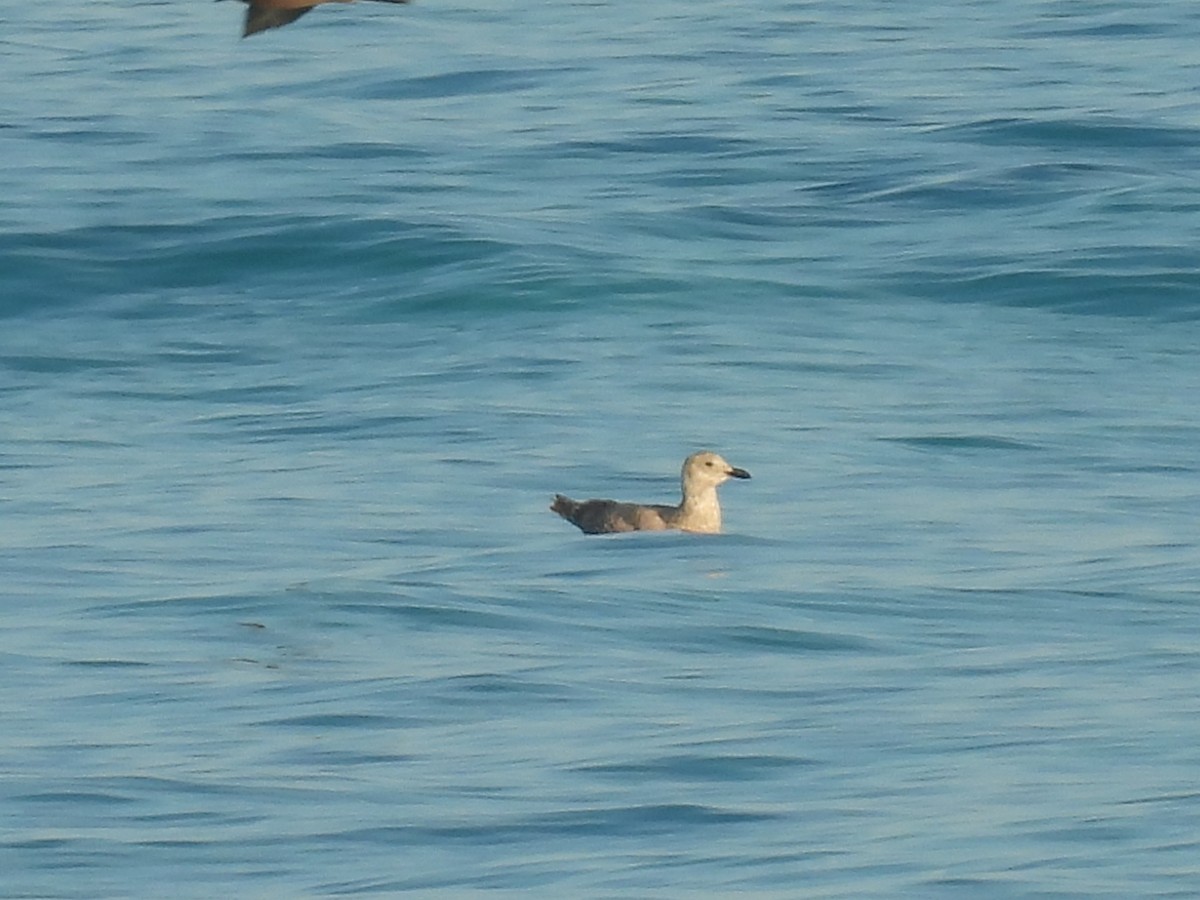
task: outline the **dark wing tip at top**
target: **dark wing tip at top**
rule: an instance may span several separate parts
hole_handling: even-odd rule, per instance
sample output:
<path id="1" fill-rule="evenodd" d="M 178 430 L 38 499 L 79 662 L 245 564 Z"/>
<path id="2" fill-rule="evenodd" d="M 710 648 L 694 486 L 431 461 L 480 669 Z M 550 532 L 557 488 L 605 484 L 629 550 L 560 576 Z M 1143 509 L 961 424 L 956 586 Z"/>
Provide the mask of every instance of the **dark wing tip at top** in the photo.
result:
<path id="1" fill-rule="evenodd" d="M 243 38 L 266 30 L 284 26 L 296 20 L 311 10 L 312 6 L 293 9 L 276 9 L 263 7 L 251 2 L 247 9 Z"/>
<path id="2" fill-rule="evenodd" d="M 312 0 L 312 5 L 298 8 L 276 8 L 269 3 L 258 0 L 242 0 L 248 4 L 244 28 L 242 37 L 246 37 L 267 30 L 284 26 L 293 22 L 326 0 Z M 406 3 L 410 0 L 382 0 L 382 2 L 399 3 Z"/>

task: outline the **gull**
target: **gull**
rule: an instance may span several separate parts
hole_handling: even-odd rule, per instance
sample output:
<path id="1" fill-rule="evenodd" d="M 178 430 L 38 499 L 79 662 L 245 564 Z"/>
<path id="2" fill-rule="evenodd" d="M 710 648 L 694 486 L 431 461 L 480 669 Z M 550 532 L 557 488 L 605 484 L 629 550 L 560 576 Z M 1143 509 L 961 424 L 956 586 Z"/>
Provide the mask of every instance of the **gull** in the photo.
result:
<path id="1" fill-rule="evenodd" d="M 747 471 L 732 466 L 719 455 L 710 451 L 701 451 L 691 455 L 684 461 L 681 473 L 682 499 L 677 506 L 645 505 L 598 499 L 577 501 L 560 494 L 556 495 L 550 509 L 588 534 L 673 529 L 697 533 L 718 533 L 721 529 L 721 514 L 716 488 L 730 478 L 747 479 L 751 477 Z"/>
<path id="2" fill-rule="evenodd" d="M 246 37 L 271 28 L 280 27 L 293 22 L 316 6 L 326 2 L 353 2 L 353 0 L 241 0 L 248 4 L 243 34 Z M 377 0 L 380 2 L 405 3 L 409 0 Z"/>

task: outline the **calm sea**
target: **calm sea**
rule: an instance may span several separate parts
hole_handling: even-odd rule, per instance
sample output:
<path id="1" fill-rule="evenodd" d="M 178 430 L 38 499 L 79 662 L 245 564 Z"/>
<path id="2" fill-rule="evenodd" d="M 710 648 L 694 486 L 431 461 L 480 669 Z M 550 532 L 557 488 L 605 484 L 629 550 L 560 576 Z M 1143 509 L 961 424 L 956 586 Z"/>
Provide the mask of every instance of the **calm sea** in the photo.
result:
<path id="1" fill-rule="evenodd" d="M 1014 1 L 922 5 L 875 0 L 520 4 L 495 0 L 328 4 L 289 27 L 240 41 L 240 2 L 8 3 L 0 57 L 0 898 L 568 897 L 973 898 L 1195 897 L 1200 891 L 1200 28 L 1194 0 L 1146 3 Z M 553 493 L 671 503 L 682 457 L 708 446 L 754 475 L 724 488 L 726 534 L 585 537 L 546 510 Z"/>

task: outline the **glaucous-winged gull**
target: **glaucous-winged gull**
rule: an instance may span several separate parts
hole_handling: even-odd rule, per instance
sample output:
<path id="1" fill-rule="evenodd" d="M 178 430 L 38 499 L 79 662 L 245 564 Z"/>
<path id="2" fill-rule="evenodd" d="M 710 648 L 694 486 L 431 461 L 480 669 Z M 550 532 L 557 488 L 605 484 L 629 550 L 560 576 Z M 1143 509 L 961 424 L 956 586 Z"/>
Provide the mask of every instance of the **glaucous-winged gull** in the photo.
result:
<path id="1" fill-rule="evenodd" d="M 588 534 L 673 529 L 699 533 L 718 533 L 721 529 L 721 514 L 716 488 L 730 478 L 747 479 L 751 477 L 747 471 L 732 466 L 719 455 L 709 451 L 701 451 L 691 455 L 684 461 L 681 474 L 682 498 L 677 506 L 645 505 L 598 499 L 577 501 L 560 494 L 556 495 L 550 509 Z"/>

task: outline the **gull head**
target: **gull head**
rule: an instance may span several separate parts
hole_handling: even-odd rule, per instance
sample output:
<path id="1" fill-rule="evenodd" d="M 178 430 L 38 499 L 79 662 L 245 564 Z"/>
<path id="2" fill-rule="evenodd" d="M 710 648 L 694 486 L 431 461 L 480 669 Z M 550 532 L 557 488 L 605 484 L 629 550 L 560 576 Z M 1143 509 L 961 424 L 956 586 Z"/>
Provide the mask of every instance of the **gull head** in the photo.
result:
<path id="1" fill-rule="evenodd" d="M 698 489 L 718 486 L 731 478 L 748 479 L 752 476 L 743 469 L 732 466 L 718 454 L 710 451 L 700 451 L 689 456 L 684 462 L 682 469 L 682 480 L 686 493 L 689 488 Z"/>

